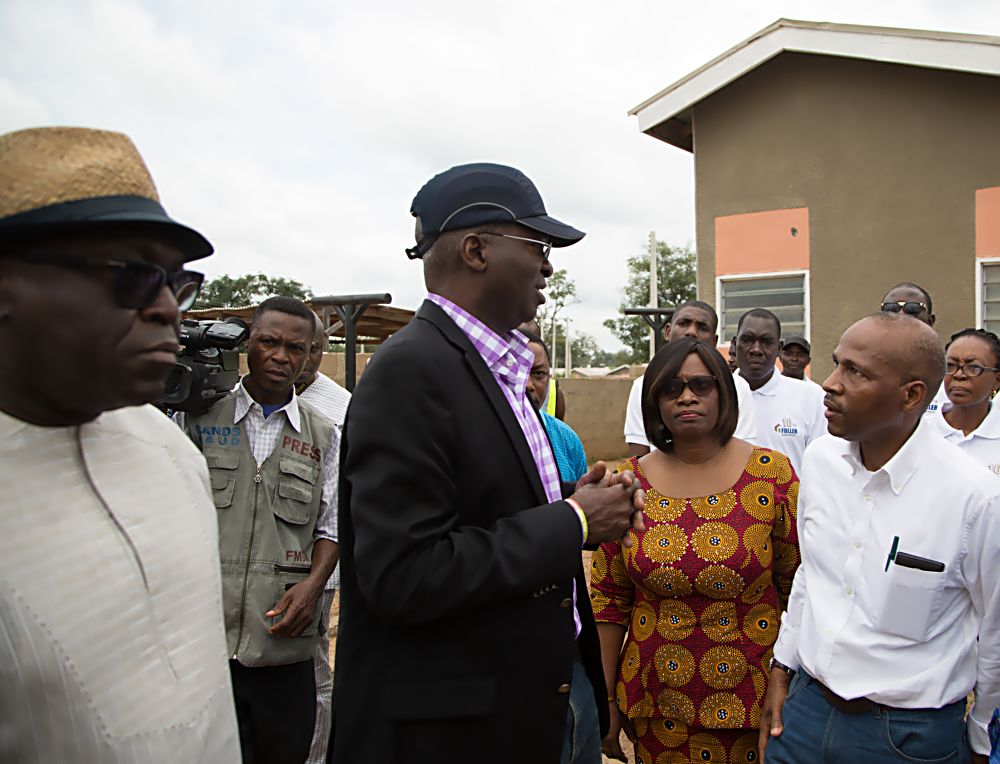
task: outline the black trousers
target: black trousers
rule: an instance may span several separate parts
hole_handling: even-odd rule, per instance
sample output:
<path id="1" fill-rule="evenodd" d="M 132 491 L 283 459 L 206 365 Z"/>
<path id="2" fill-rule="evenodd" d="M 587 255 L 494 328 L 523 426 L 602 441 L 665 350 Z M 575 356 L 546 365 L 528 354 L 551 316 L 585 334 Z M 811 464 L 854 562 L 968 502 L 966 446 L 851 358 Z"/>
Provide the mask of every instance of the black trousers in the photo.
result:
<path id="1" fill-rule="evenodd" d="M 267 667 L 246 667 L 234 660 L 229 660 L 243 760 L 244 764 L 302 764 L 309 754 L 315 721 L 315 683 L 313 662 L 311 658 L 305 661 L 287 665 Z"/>

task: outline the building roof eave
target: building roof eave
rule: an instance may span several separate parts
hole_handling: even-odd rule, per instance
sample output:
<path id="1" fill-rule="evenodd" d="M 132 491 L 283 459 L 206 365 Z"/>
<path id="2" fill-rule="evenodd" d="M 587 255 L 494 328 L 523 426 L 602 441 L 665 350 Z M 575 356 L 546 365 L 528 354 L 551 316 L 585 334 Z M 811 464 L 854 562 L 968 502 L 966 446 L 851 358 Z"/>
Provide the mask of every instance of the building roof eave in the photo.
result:
<path id="1" fill-rule="evenodd" d="M 689 151 L 693 150 L 690 132 L 690 112 L 694 105 L 783 52 L 795 52 L 863 59 L 882 62 L 1000 76 L 1000 38 L 989 36 L 779 19 L 631 109 L 628 114 L 637 118 L 640 131 Z"/>

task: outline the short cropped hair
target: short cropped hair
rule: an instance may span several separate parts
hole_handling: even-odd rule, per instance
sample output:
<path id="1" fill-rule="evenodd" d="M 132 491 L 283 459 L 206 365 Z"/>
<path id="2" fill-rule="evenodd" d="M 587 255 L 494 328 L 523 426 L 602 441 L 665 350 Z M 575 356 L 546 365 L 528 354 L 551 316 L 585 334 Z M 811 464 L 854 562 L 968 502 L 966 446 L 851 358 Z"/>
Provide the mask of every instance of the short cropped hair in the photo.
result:
<path id="1" fill-rule="evenodd" d="M 928 314 L 933 313 L 933 307 L 931 295 L 929 293 L 926 289 L 915 283 L 911 282 L 901 282 L 896 284 L 885 293 L 886 295 L 899 288 L 908 288 L 920 292 L 923 296 L 926 302 L 926 306 Z"/>
<path id="2" fill-rule="evenodd" d="M 957 340 L 964 337 L 973 337 L 980 340 L 989 346 L 994 358 L 994 366 L 1000 367 L 1000 338 L 994 333 L 984 329 L 970 328 L 966 328 L 952 335 L 945 346 L 946 351 L 950 348 L 951 344 Z"/>
<path id="3" fill-rule="evenodd" d="M 771 311 L 764 308 L 752 308 L 740 316 L 737 326 L 737 334 L 741 331 L 742 325 L 746 319 L 752 317 L 768 319 L 774 322 L 777 328 L 777 337 L 781 338 L 781 323 L 779 318 Z"/>
<path id="4" fill-rule="evenodd" d="M 700 300 L 688 300 L 675 307 L 671 321 L 682 310 L 689 307 L 698 308 L 708 313 L 712 321 L 712 328 L 713 332 L 717 332 L 718 328 L 718 316 L 716 311 L 712 305 Z"/>
<path id="5" fill-rule="evenodd" d="M 905 349 L 897 348 L 893 356 L 900 373 L 900 382 L 904 384 L 916 380 L 923 381 L 929 393 L 924 403 L 924 409 L 929 405 L 935 393 L 940 387 L 945 375 L 945 349 L 944 345 L 934 330 L 922 322 L 901 313 L 889 313 L 880 311 L 866 317 L 898 337 L 901 331 L 915 331 L 918 335 L 904 340 Z"/>
<path id="6" fill-rule="evenodd" d="M 517 330 L 526 337 L 526 339 L 529 344 L 536 344 L 541 346 L 545 354 L 547 360 L 551 363 L 551 358 L 548 347 L 544 340 L 537 334 L 529 330 L 521 328 Z"/>
<path id="7" fill-rule="evenodd" d="M 659 408 L 659 399 L 667 383 L 675 378 L 686 358 L 693 353 L 697 354 L 717 382 L 719 403 L 718 419 L 714 431 L 722 445 L 726 444 L 735 432 L 739 416 L 738 399 L 733 376 L 723 358 L 716 349 L 701 341 L 690 337 L 683 337 L 665 344 L 656 354 L 648 366 L 643 379 L 641 406 L 645 432 L 650 444 L 667 453 L 673 449 L 673 435 L 662 420 Z"/>
<path id="8" fill-rule="evenodd" d="M 266 299 L 257 306 L 253 315 L 252 323 L 256 324 L 262 315 L 268 312 L 280 312 L 290 315 L 299 317 L 308 322 L 315 331 L 316 314 L 302 301 L 296 298 L 284 296 L 275 296 Z"/>

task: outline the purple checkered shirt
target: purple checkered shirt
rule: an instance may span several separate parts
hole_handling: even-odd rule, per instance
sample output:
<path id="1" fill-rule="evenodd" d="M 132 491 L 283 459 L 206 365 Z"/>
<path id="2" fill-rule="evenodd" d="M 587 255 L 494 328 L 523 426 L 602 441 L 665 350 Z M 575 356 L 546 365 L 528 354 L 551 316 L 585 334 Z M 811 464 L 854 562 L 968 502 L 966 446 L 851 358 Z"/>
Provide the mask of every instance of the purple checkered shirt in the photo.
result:
<path id="1" fill-rule="evenodd" d="M 542 424 L 526 392 L 527 379 L 534 361 L 534 354 L 521 334 L 513 331 L 502 337 L 464 309 L 440 295 L 429 293 L 427 299 L 440 307 L 467 337 L 482 358 L 504 395 L 521 428 L 533 457 L 548 501 L 555 502 L 562 499 L 558 467 Z M 575 636 L 579 635 L 582 626 L 576 603 L 576 584 L 574 579 L 573 591 Z"/>

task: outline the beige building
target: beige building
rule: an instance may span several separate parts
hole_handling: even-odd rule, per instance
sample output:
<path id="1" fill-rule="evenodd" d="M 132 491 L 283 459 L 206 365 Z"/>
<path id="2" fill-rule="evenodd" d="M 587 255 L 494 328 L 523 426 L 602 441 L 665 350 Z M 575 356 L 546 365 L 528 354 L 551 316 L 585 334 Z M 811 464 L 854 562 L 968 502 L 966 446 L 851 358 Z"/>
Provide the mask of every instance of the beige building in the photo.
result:
<path id="1" fill-rule="evenodd" d="M 717 306 L 721 319 L 720 342 L 727 347 L 740 313 L 756 306 L 771 308 L 783 321 L 785 335 L 804 334 L 813 342 L 814 377 L 821 379 L 830 369 L 829 354 L 841 332 L 854 320 L 877 309 L 884 292 L 897 281 L 914 281 L 931 291 L 942 337 L 971 325 L 1000 331 L 1000 37 L 791 21 L 783 18 L 633 108 L 641 132 L 694 154 L 699 297 Z"/>

